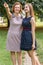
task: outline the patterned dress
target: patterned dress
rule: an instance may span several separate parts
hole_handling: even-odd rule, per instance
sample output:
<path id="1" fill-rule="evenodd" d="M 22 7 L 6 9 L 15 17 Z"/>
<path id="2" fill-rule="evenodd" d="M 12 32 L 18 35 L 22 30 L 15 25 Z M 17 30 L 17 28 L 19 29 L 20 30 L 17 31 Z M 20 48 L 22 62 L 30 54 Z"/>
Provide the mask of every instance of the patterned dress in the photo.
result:
<path id="1" fill-rule="evenodd" d="M 6 47 L 8 51 L 20 52 L 20 48 L 21 36 L 22 31 L 21 27 L 22 23 L 22 19 L 21 15 L 17 15 L 19 16 L 17 17 L 13 14 L 12 13 L 12 17 L 10 21 L 10 26 L 8 32 L 7 38 L 7 42 Z"/>

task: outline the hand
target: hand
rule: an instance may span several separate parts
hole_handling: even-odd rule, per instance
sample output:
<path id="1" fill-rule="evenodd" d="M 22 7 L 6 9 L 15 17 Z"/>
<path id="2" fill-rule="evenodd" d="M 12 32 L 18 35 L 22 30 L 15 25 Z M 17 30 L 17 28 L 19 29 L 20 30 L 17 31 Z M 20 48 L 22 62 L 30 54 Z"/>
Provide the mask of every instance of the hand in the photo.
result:
<path id="1" fill-rule="evenodd" d="M 32 50 L 36 49 L 35 48 L 35 44 L 32 44 Z"/>
<path id="2" fill-rule="evenodd" d="M 7 3 L 5 1 L 4 6 L 5 8 L 9 7 Z"/>

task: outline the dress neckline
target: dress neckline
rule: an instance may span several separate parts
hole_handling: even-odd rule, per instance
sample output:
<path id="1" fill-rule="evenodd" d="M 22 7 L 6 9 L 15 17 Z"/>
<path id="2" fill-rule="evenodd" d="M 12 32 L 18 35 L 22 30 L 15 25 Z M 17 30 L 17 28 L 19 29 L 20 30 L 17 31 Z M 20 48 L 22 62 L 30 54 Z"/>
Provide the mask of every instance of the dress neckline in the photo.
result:
<path id="1" fill-rule="evenodd" d="M 21 16 L 19 13 L 17 17 L 16 17 L 14 13 L 13 12 L 14 17 L 18 18 L 22 17 Z"/>
<path id="2" fill-rule="evenodd" d="M 24 17 L 27 19 L 33 17 L 31 16 L 27 17 Z"/>

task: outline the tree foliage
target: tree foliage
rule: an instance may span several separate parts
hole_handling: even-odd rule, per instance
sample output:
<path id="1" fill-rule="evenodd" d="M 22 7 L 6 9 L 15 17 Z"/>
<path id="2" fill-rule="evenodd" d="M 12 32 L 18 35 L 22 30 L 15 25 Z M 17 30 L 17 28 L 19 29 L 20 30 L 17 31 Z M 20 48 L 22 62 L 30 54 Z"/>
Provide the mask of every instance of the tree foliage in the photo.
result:
<path id="1" fill-rule="evenodd" d="M 36 15 L 40 18 L 43 19 L 43 0 L 0 0 L 0 15 L 2 15 L 6 16 L 6 14 L 4 13 L 6 13 L 5 9 L 3 5 L 4 2 L 7 2 L 10 8 L 12 8 L 12 6 L 14 3 L 14 2 L 18 1 L 22 3 L 23 6 L 25 3 L 26 2 L 32 3 L 32 4 L 34 8 L 35 14 Z"/>

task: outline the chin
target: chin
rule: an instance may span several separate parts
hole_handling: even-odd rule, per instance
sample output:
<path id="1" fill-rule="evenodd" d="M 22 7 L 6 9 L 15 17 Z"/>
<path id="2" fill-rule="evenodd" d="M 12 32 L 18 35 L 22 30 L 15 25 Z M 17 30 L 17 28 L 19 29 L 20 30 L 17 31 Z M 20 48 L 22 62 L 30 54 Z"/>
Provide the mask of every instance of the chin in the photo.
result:
<path id="1" fill-rule="evenodd" d="M 25 11 L 25 13 L 29 13 L 29 11 Z"/>
<path id="2" fill-rule="evenodd" d="M 18 14 L 20 12 L 15 12 Z"/>
<path id="3" fill-rule="evenodd" d="M 28 13 L 26 10 L 25 13 Z"/>

